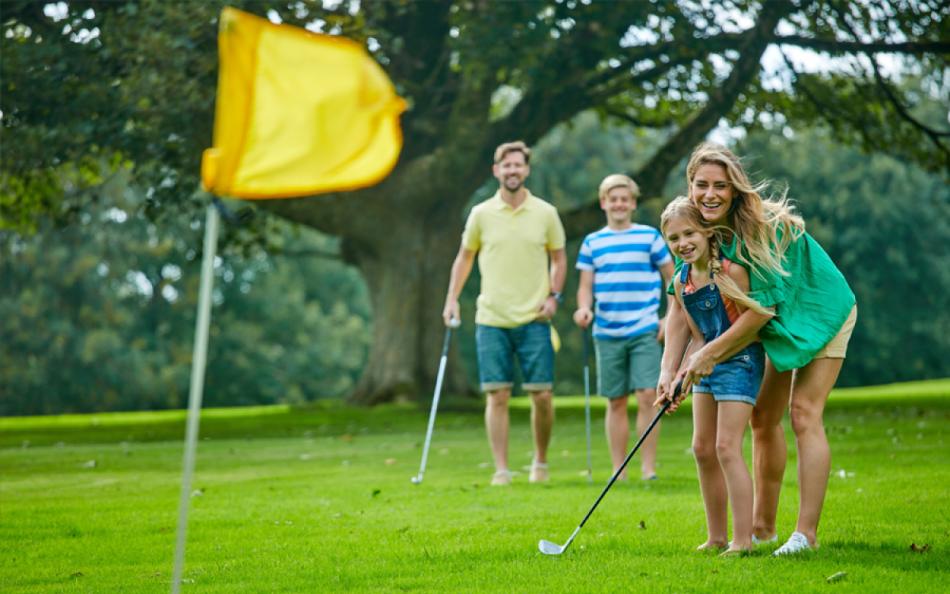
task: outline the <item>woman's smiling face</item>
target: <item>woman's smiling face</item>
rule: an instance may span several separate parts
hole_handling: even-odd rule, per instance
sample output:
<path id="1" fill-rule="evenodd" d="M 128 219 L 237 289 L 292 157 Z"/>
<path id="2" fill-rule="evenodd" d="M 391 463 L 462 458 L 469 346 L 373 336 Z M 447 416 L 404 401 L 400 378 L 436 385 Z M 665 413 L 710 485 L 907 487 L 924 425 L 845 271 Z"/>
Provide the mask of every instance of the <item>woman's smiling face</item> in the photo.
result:
<path id="1" fill-rule="evenodd" d="M 690 197 L 699 209 L 704 219 L 710 223 L 720 225 L 728 225 L 728 216 L 734 200 L 734 190 L 724 166 L 716 163 L 707 163 L 698 167 L 690 185 Z"/>

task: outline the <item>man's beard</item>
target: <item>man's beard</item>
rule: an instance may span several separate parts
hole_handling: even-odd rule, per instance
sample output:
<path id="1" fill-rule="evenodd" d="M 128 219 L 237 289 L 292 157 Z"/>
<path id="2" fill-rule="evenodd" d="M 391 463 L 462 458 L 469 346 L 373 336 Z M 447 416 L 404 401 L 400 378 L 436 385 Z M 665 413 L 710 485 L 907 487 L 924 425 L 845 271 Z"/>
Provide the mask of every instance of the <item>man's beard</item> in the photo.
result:
<path id="1" fill-rule="evenodd" d="M 512 192 L 516 192 L 522 188 L 524 183 L 523 180 L 515 178 L 510 178 L 505 180 L 504 186 L 508 191 Z M 512 187 L 511 183 L 515 183 L 514 187 Z"/>

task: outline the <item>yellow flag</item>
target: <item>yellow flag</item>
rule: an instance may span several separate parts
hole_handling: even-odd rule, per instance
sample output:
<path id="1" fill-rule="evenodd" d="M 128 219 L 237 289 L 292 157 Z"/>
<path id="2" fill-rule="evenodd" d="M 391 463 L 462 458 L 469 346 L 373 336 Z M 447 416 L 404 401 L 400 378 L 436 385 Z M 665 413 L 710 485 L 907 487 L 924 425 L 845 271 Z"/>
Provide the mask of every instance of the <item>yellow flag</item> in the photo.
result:
<path id="1" fill-rule="evenodd" d="M 398 118 L 406 106 L 381 68 L 360 45 L 345 38 L 316 34 L 289 25 L 279 25 L 230 7 L 221 12 L 219 31 L 219 69 L 213 147 L 204 151 L 201 168 L 202 184 L 207 191 L 217 195 L 251 199 L 291 197 L 361 188 L 378 182 L 394 168 L 403 142 Z"/>

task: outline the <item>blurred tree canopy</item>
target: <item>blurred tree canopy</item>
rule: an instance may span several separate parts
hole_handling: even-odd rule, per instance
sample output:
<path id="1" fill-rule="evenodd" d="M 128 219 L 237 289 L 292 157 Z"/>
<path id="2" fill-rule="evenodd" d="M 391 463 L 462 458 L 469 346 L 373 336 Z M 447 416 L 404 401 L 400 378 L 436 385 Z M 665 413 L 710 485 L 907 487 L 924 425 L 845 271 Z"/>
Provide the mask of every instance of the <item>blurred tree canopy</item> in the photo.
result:
<path id="1" fill-rule="evenodd" d="M 201 226 L 184 215 L 168 216 L 157 226 L 138 209 L 142 199 L 125 186 L 121 174 L 109 183 L 96 205 L 88 206 L 72 225 L 59 229 L 47 224 L 28 237 L 0 231 L 0 400 L 0 415 L 181 408 L 187 405 L 200 268 Z M 353 389 L 365 360 L 371 331 L 368 296 L 357 272 L 339 262 L 336 241 L 285 223 L 272 228 L 271 254 L 258 250 L 242 255 L 227 251 L 216 261 L 214 303 L 204 401 L 210 406 L 305 402 L 320 397 L 341 397 Z"/>
<path id="2" fill-rule="evenodd" d="M 364 404 L 424 394 L 432 382 L 442 333 L 440 315 L 450 265 L 470 198 L 489 176 L 491 151 L 500 142 L 520 137 L 532 144 L 585 110 L 627 124 L 642 139 L 621 165 L 639 181 L 646 198 L 661 196 L 672 172 L 692 147 L 722 123 L 752 131 L 769 130 L 780 144 L 791 131 L 821 124 L 833 140 L 915 163 L 931 171 L 947 171 L 948 5 L 941 1 L 782 2 L 658 0 L 654 2 L 527 1 L 230 2 L 235 6 L 281 21 L 361 41 L 385 68 L 411 106 L 402 120 L 407 144 L 391 177 L 372 189 L 320 198 L 266 202 L 265 207 L 285 218 L 338 237 L 343 260 L 358 268 L 367 285 L 374 319 L 369 358 L 350 400 Z M 75 1 L 55 3 L 9 0 L 3 3 L 0 75 L 2 167 L 0 174 L 0 226 L 20 231 L 39 228 L 44 215 L 65 223 L 93 215 L 101 191 L 119 171 L 129 171 L 129 187 L 144 199 L 133 214 L 151 221 L 192 215 L 203 199 L 196 191 L 200 150 L 210 145 L 215 84 L 216 22 L 222 3 Z M 602 224 L 599 210 L 588 200 L 562 212 L 569 235 L 575 238 Z M 456 372 L 447 383 L 450 391 L 466 390 L 465 375 Z M 932 118 L 932 102 L 944 102 L 942 117 Z M 585 151 L 597 154 L 603 147 L 590 144 Z"/>

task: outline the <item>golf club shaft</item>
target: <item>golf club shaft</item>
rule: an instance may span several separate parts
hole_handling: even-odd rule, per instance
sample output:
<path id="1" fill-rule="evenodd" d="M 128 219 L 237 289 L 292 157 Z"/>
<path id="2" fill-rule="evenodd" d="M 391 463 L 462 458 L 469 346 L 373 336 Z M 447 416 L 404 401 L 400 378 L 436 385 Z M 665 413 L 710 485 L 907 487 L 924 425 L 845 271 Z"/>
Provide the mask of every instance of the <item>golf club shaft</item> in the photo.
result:
<path id="1" fill-rule="evenodd" d="M 444 374 L 447 362 L 447 358 L 451 334 L 451 328 L 447 327 L 445 333 L 441 356 L 437 374 L 437 378 L 432 401 L 423 452 L 418 476 L 421 480 L 426 467 L 429 448 L 434 427 L 434 423 L 438 406 Z"/>
<path id="2" fill-rule="evenodd" d="M 589 377 L 590 373 L 589 358 L 590 358 L 587 331 L 585 329 L 582 335 L 583 339 L 584 367 L 585 412 L 586 439 L 587 451 L 587 458 L 588 480 L 592 481 L 591 426 L 590 393 Z"/>
<path id="3" fill-rule="evenodd" d="M 665 401 L 663 405 L 639 439 L 635 446 L 626 457 L 624 461 L 621 465 L 615 472 L 608 483 L 587 514 L 578 526 L 578 530 L 583 526 L 592 514 L 611 487 L 621 474 L 629 462 L 656 425 L 672 404 L 675 399 L 679 394 L 681 387 L 679 384 L 675 390 L 673 399 Z"/>

